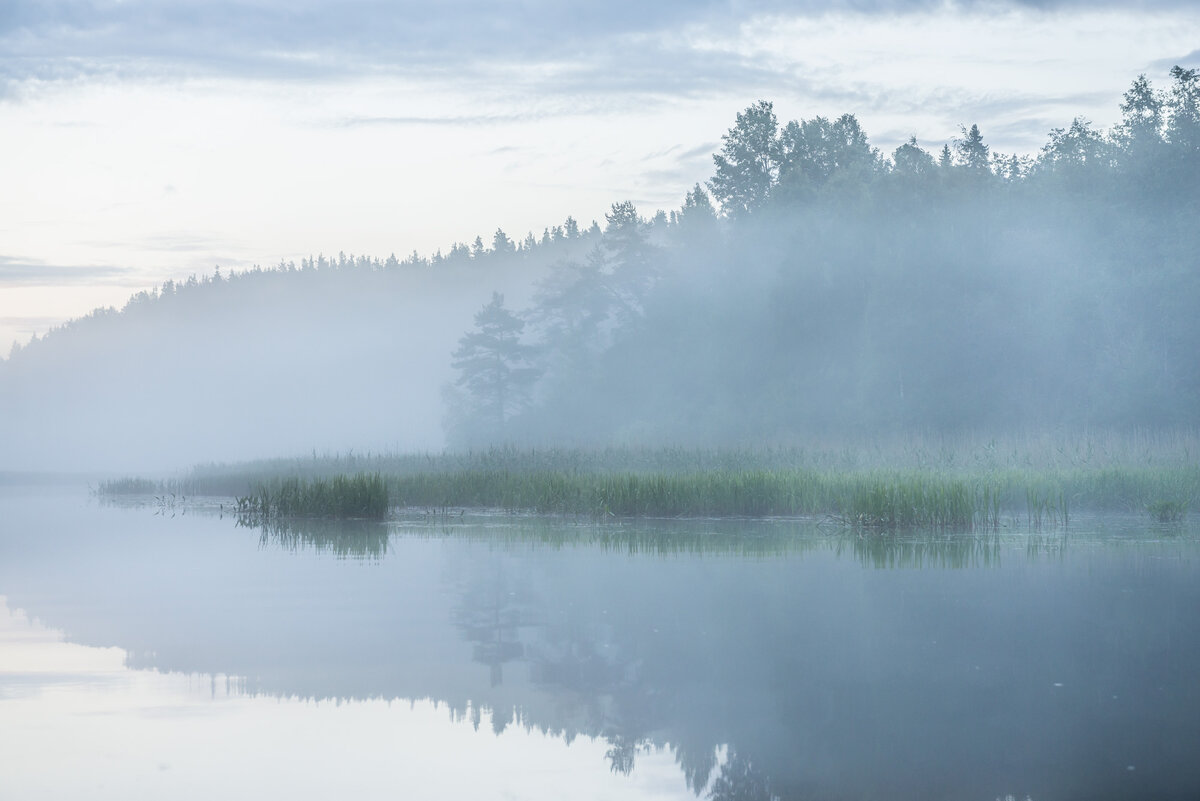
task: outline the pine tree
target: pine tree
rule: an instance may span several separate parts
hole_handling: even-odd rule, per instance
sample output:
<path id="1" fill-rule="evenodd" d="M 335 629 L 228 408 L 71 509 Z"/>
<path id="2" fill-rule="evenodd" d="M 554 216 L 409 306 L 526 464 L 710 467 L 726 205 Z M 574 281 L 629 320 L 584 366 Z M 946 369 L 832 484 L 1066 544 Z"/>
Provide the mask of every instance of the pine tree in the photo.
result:
<path id="1" fill-rule="evenodd" d="M 972 124 L 969 130 L 962 128 L 963 138 L 956 141 L 956 152 L 958 164 L 974 174 L 979 175 L 991 174 L 991 161 L 988 146 L 984 144 L 983 139 L 977 124 Z"/>
<path id="2" fill-rule="evenodd" d="M 493 433 L 502 433 L 508 421 L 528 405 L 531 390 L 539 375 L 539 370 L 532 366 L 533 348 L 520 342 L 525 322 L 504 307 L 503 295 L 493 292 L 492 300 L 475 315 L 475 328 L 463 336 L 452 356 L 452 366 L 460 373 L 455 385 L 463 391 L 470 416 L 477 422 L 493 429 Z"/>

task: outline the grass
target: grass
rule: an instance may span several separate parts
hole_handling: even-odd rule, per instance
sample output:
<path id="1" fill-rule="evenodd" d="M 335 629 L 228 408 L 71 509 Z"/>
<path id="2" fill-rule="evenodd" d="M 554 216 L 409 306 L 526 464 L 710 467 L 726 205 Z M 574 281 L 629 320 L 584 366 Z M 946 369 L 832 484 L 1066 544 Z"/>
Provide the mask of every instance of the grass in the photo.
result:
<path id="1" fill-rule="evenodd" d="M 595 474 L 480 470 L 388 477 L 392 496 L 400 506 L 430 508 L 481 507 L 552 514 L 579 514 L 603 517 L 751 517 L 827 515 L 848 526 L 887 531 L 916 528 L 943 529 L 987 529 L 1021 517 L 1033 529 L 1068 525 L 1073 510 L 1130 511 L 1145 507 L 1142 498 L 1157 497 L 1176 488 L 1200 489 L 1200 467 L 1143 469 L 982 471 L 882 470 L 848 471 L 823 470 L 720 470 L 686 473 L 635 473 Z"/>
<path id="2" fill-rule="evenodd" d="M 1157 518 L 1179 519 L 1187 505 L 1162 500 L 1200 496 L 1200 439 L 1195 431 L 1003 438 L 915 438 L 853 445 L 735 449 L 618 448 L 593 450 L 497 448 L 465 453 L 389 455 L 340 455 L 197 467 L 185 476 L 159 483 L 130 478 L 102 485 L 101 492 L 177 492 L 184 495 L 236 495 L 247 511 L 264 519 L 310 517 L 384 519 L 390 506 L 437 510 L 481 508 L 596 517 L 716 517 L 827 516 L 849 527 L 880 531 L 911 529 L 988 529 L 1022 521 L 1032 529 L 1066 526 L 1075 510 L 1146 512 Z"/>
<path id="3" fill-rule="evenodd" d="M 337 476 L 330 479 L 307 480 L 293 477 L 262 483 L 247 495 L 238 497 L 236 510 L 239 517 L 248 522 L 271 521 L 282 519 L 311 518 L 386 520 L 390 504 L 387 486 L 381 475 L 360 473 L 352 476 Z"/>
<path id="4" fill-rule="evenodd" d="M 1164 523 L 1178 522 L 1184 519 L 1189 505 L 1188 501 L 1172 499 L 1157 499 L 1147 505 L 1147 511 L 1157 522 Z"/>
<path id="5" fill-rule="evenodd" d="M 163 491 L 163 482 L 143 478 L 131 477 L 101 481 L 96 490 L 99 495 L 148 495 L 157 494 Z"/>

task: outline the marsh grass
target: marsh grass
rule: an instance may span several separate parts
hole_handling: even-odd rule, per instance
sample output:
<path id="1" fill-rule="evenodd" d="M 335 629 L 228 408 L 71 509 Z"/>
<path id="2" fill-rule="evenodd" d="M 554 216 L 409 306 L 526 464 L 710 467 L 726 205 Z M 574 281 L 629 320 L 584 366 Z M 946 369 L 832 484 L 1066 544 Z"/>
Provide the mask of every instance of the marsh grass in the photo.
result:
<path id="1" fill-rule="evenodd" d="M 309 480 L 293 477 L 261 483 L 248 495 L 237 497 L 236 510 L 238 517 L 249 523 L 284 519 L 315 518 L 385 520 L 390 506 L 387 486 L 381 475 L 360 473 L 350 476 L 336 476 L 330 479 L 321 478 Z"/>
<path id="2" fill-rule="evenodd" d="M 1143 498 L 1159 496 L 1171 488 L 1200 489 L 1200 468 L 1169 468 L 976 471 L 947 472 L 913 469 L 896 471 L 728 470 L 686 473 L 563 473 L 480 470 L 388 477 L 391 495 L 399 506 L 431 509 L 476 508 L 601 517 L 719 517 L 826 516 L 844 526 L 884 531 L 917 529 L 998 529 L 1004 521 L 1022 518 L 1031 529 L 1066 527 L 1075 509 L 1099 511 L 1132 511 L 1146 506 Z"/>
<path id="3" fill-rule="evenodd" d="M 1186 515 L 1189 505 L 1189 501 L 1174 499 L 1158 499 L 1147 504 L 1147 512 L 1159 523 L 1170 523 L 1182 521 Z"/>
<path id="4" fill-rule="evenodd" d="M 751 449 L 615 448 L 590 450 L 497 448 L 465 453 L 357 456 L 353 454 L 197 467 L 183 477 L 159 483 L 127 478 L 101 487 L 112 494 L 148 488 L 182 494 L 238 496 L 247 511 L 266 519 L 285 517 L 386 517 L 388 505 L 442 512 L 473 508 L 595 517 L 723 517 L 822 516 L 848 527 L 888 532 L 916 528 L 981 530 L 1022 522 L 1032 529 L 1066 527 L 1076 510 L 1176 514 L 1160 500 L 1200 497 L 1200 440 L 1194 431 L 995 438 L 900 437 L 877 443 Z"/>
<path id="5" fill-rule="evenodd" d="M 124 478 L 104 480 L 100 482 L 95 491 L 98 495 L 156 495 L 164 492 L 164 482 L 138 477 L 124 477 Z"/>

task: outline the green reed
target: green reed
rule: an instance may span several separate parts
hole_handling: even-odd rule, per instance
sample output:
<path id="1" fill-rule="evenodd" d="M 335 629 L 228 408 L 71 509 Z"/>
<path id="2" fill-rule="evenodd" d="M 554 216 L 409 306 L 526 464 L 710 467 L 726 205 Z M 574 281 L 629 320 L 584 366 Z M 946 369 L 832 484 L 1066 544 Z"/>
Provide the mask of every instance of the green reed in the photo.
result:
<path id="1" fill-rule="evenodd" d="M 1147 504 L 1146 510 L 1157 522 L 1165 523 L 1179 522 L 1185 518 L 1190 502 L 1189 500 L 1159 498 Z"/>
<path id="2" fill-rule="evenodd" d="M 264 521 L 295 518 L 317 518 L 382 520 L 386 518 L 390 505 L 387 485 L 381 475 L 361 473 L 348 476 L 336 476 L 330 479 L 305 479 L 293 477 L 259 484 L 250 494 L 238 497 L 236 509 L 238 515 L 252 521 Z"/>
<path id="3" fill-rule="evenodd" d="M 237 496 L 261 517 L 385 517 L 389 505 L 430 510 L 478 508 L 599 517 L 718 517 L 825 516 L 849 527 L 885 531 L 916 528 L 993 529 L 1020 521 L 1032 528 L 1065 527 L 1077 510 L 1183 515 L 1187 500 L 1200 496 L 1200 442 L 1194 432 L 995 438 L 899 437 L 884 442 L 725 449 L 649 448 L 553 449 L 502 447 L 464 453 L 333 455 L 198 467 L 182 477 L 143 485 L 154 492 Z M 136 491 L 143 479 L 125 479 L 100 488 L 111 494 Z"/>
<path id="4" fill-rule="evenodd" d="M 95 491 L 98 495 L 151 495 L 163 491 L 163 482 L 137 477 L 124 477 L 124 478 L 104 480 L 99 483 Z"/>

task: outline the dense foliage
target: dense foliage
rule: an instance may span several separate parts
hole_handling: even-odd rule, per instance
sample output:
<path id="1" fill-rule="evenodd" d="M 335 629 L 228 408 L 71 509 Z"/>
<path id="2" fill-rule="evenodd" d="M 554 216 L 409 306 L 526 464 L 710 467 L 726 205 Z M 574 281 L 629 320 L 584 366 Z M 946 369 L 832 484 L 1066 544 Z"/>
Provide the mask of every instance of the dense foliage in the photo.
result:
<path id="1" fill-rule="evenodd" d="M 795 439 L 823 432 L 1161 425 L 1200 423 L 1200 124 L 1198 71 L 1175 68 L 1171 92 L 1158 93 L 1140 76 L 1124 97 L 1122 123 L 1105 133 L 1080 118 L 1053 132 L 1036 158 L 991 153 L 977 124 L 936 157 L 911 140 L 886 158 L 871 146 L 853 115 L 778 123 L 769 102 L 749 106 L 725 136 L 708 189 L 696 185 L 680 212 L 643 221 L 630 204 L 614 204 L 604 235 L 585 261 L 561 262 L 526 315 L 545 375 L 523 421 L 510 421 L 505 434 L 533 441 L 735 442 Z"/>

